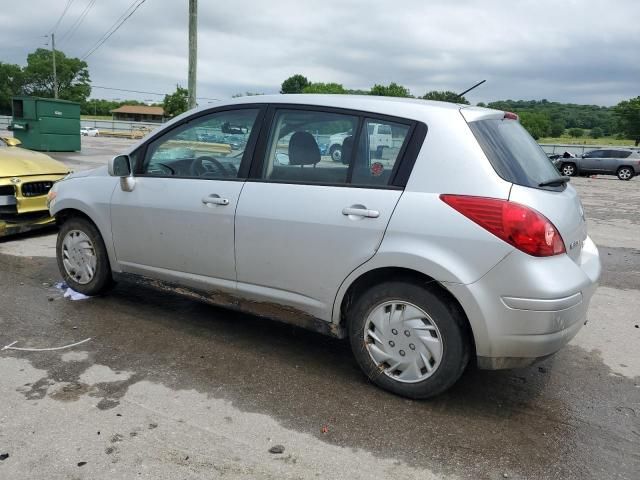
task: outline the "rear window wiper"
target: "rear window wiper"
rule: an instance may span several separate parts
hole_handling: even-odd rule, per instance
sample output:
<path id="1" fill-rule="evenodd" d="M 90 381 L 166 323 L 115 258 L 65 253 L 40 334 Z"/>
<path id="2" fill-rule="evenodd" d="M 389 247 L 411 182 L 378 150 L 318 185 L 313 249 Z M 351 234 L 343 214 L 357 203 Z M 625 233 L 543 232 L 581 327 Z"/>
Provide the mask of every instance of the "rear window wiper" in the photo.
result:
<path id="1" fill-rule="evenodd" d="M 560 186 L 564 185 L 568 182 L 570 181 L 570 177 L 566 176 L 562 176 L 554 178 L 553 178 L 544 182 L 539 183 L 538 187 L 555 186 Z"/>

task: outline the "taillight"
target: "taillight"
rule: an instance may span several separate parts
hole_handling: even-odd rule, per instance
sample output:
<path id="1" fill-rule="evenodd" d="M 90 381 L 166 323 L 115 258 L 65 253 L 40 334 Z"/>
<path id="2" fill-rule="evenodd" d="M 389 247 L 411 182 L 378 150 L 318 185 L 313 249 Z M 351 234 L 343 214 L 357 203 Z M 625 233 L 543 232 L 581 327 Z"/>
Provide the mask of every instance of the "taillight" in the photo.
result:
<path id="1" fill-rule="evenodd" d="M 499 199 L 481 197 L 441 194 L 440 199 L 471 220 L 506 242 L 528 254 L 539 257 L 550 256 L 565 253 L 565 247 L 562 237 L 554 225 L 544 216 L 535 210 L 523 205 Z"/>
<path id="2" fill-rule="evenodd" d="M 505 111 L 503 119 L 519 120 L 519 116 L 515 113 L 511 112 L 506 112 Z"/>

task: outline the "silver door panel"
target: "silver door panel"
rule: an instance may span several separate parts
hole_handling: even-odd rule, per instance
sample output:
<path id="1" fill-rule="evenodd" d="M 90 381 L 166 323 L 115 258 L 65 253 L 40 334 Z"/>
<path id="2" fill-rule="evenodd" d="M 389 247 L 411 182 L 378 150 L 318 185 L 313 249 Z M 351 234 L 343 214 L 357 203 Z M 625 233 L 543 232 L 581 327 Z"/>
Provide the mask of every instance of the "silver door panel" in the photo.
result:
<path id="1" fill-rule="evenodd" d="M 236 214 L 236 251 L 239 294 L 260 301 L 276 298 L 284 304 L 304 311 L 315 317 L 330 321 L 334 298 L 341 283 L 353 270 L 373 256 L 379 246 L 393 210 L 402 192 L 398 190 L 391 190 L 271 183 L 247 182 L 243 191 Z M 344 209 L 366 210 L 365 215 L 353 214 L 359 212 Z"/>

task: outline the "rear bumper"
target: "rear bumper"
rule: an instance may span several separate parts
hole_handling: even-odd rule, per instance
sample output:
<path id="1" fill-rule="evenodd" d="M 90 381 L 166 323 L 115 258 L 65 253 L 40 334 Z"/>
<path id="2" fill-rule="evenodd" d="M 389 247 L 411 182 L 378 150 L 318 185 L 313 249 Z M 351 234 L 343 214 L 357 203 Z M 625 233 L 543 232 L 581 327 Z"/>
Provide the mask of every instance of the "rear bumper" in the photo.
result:
<path id="1" fill-rule="evenodd" d="M 493 369 L 522 367 L 555 353 L 571 340 L 586 322 L 588 305 L 597 287 L 601 271 L 601 267 L 597 248 L 588 237 L 577 263 L 565 255 L 543 258 L 535 258 L 518 251 L 511 253 L 477 282 L 468 285 L 444 284 L 460 302 L 468 317 L 473 330 L 479 367 Z"/>

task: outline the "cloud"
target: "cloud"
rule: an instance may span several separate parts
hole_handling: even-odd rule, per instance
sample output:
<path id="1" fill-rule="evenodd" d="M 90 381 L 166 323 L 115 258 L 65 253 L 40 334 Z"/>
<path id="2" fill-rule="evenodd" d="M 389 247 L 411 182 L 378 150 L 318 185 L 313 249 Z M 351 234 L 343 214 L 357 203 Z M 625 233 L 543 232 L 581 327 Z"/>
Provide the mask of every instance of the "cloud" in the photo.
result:
<path id="1" fill-rule="evenodd" d="M 419 96 L 432 89 L 462 90 L 486 77 L 487 83 L 467 96 L 473 102 L 506 99 L 541 99 L 610 105 L 638 94 L 640 29 L 632 19 L 640 18 L 640 3 L 635 0 L 600 1 L 498 0 L 448 2 L 444 0 L 391 2 L 352 0 L 325 0 L 319 3 L 308 0 L 237 0 L 233 2 L 199 2 L 199 33 L 198 96 L 222 99 L 243 91 L 277 93 L 284 78 L 300 72 L 312 80 L 343 83 L 346 87 L 366 89 L 377 83 L 398 82 Z M 187 85 L 187 1 L 148 0 L 88 61 L 93 84 L 154 92 L 171 92 L 177 83 Z M 0 14 L 3 45 L 1 61 L 24 64 L 27 54 L 47 41 L 42 36 L 54 25 L 67 2 L 63 0 L 31 0 L 25 7 Z M 90 0 L 78 0 L 73 4 L 56 33 L 60 47 L 67 55 L 82 56 L 131 4 L 131 0 L 97 1 L 72 38 L 63 38 Z M 148 96 L 93 89 L 93 97 L 144 98 Z"/>

